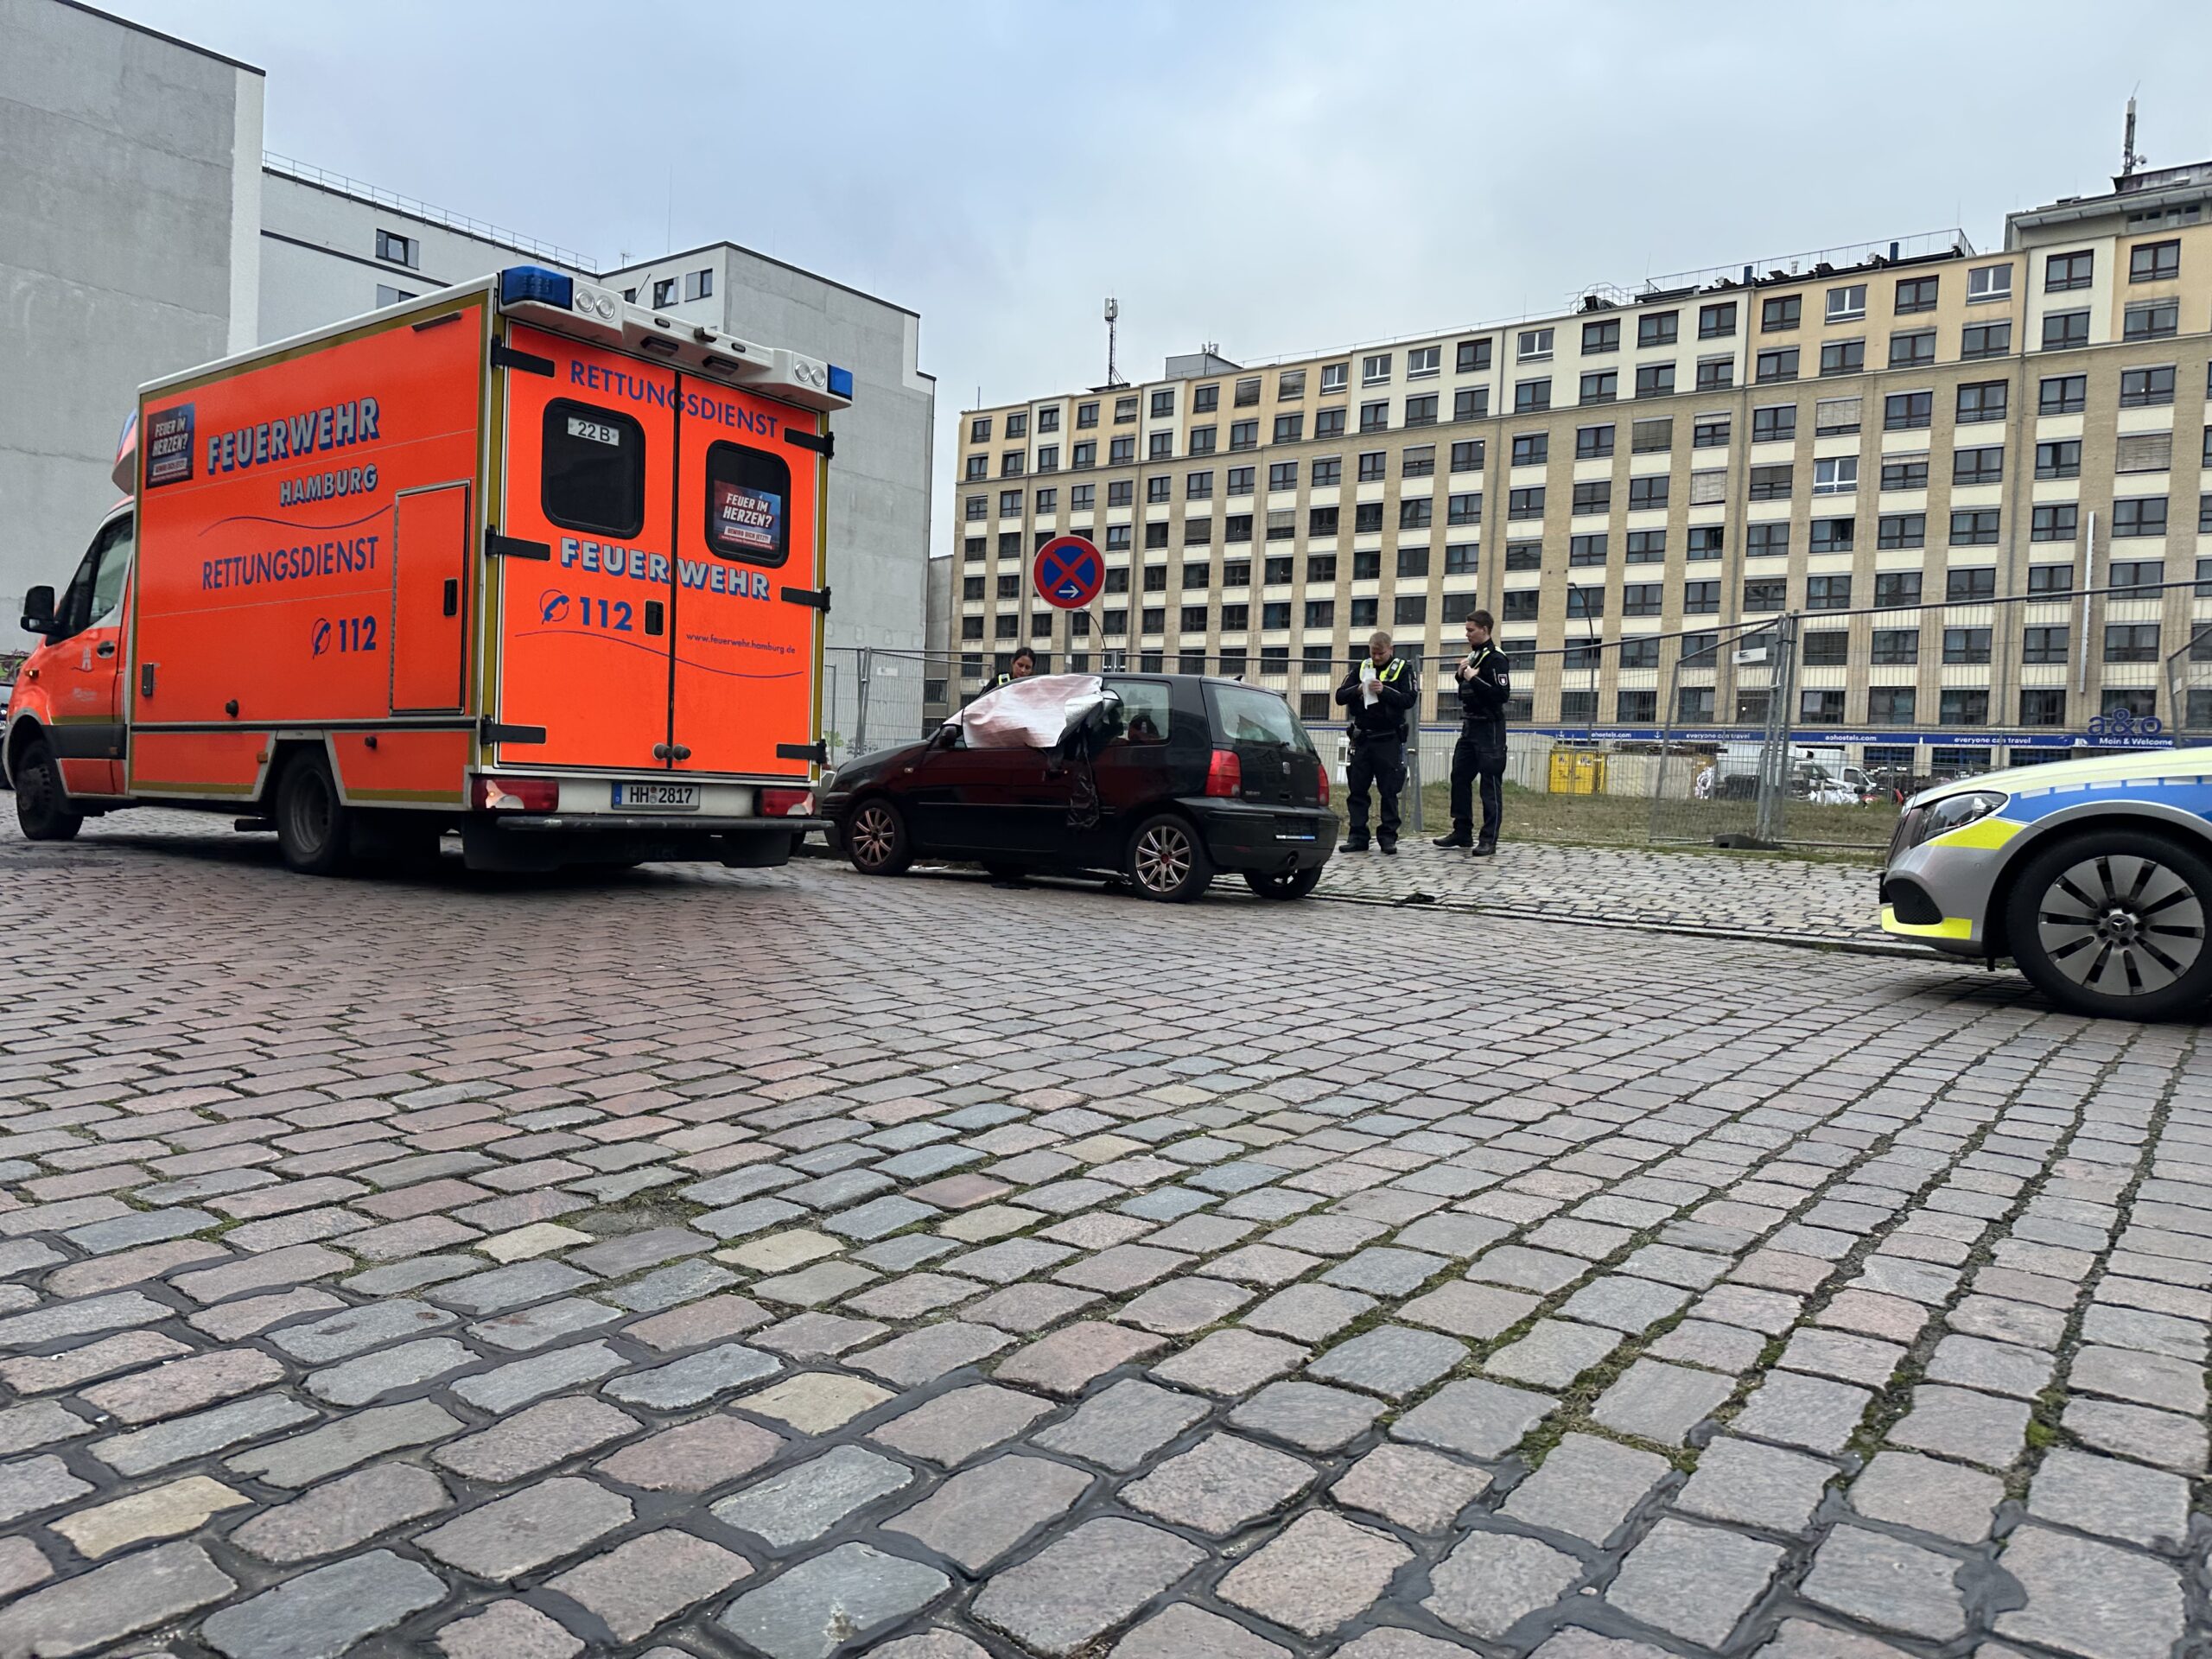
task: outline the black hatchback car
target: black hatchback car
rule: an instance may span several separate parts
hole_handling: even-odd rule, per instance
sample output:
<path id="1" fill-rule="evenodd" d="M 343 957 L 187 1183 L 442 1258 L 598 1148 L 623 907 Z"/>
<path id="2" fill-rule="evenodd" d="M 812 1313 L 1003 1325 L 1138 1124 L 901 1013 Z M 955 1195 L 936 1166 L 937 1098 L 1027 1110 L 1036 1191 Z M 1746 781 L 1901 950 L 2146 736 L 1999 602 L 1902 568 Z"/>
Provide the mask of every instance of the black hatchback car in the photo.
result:
<path id="1" fill-rule="evenodd" d="M 1311 892 L 1338 840 L 1325 766 L 1299 721 L 1279 693 L 1229 680 L 1192 676 L 1108 675 L 1099 708 L 1057 748 L 967 747 L 956 723 L 915 744 L 866 756 L 836 771 L 817 797 L 848 858 L 863 874 L 898 874 L 918 855 L 980 862 L 995 875 L 1099 874 L 1126 879 L 1143 897 L 1186 902 L 1204 893 L 1217 872 L 1236 872 L 1261 896 L 1292 899 Z"/>

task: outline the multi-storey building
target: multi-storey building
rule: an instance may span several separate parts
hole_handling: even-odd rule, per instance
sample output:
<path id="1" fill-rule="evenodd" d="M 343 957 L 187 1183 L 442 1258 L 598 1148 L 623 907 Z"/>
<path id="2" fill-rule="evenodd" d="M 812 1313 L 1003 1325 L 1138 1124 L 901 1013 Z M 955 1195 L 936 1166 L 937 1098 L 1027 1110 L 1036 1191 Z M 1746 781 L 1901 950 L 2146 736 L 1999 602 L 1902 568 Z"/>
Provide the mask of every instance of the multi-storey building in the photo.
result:
<path id="1" fill-rule="evenodd" d="M 2107 194 L 2011 214 L 2000 253 L 1980 254 L 1957 232 L 1694 273 L 1629 293 L 1593 289 L 1572 313 L 1250 366 L 1206 353 L 1171 360 L 1162 378 L 967 412 L 956 463 L 957 639 L 963 690 L 1027 642 L 1060 664 L 1239 671 L 1287 690 L 1308 717 L 1327 711 L 1329 681 L 1378 625 L 1418 652 L 1453 651 L 1469 611 L 1493 610 L 1505 648 L 1526 658 L 1558 652 L 1569 671 L 1539 674 L 1523 719 L 1562 728 L 1764 720 L 1770 692 L 1764 652 L 1713 649 L 1748 627 L 1796 613 L 1793 720 L 1817 727 L 2063 734 L 2106 712 L 2163 713 L 2164 661 L 2212 610 L 2189 582 L 2211 575 L 2212 436 L 2206 410 L 2212 314 L 2212 163 L 2134 174 Z M 1082 531 L 1105 550 L 1108 590 L 1090 613 L 1057 613 L 1030 591 L 1027 556 L 1043 539 Z M 2097 601 L 2094 631 L 2080 627 L 2083 590 L 2142 588 Z"/>

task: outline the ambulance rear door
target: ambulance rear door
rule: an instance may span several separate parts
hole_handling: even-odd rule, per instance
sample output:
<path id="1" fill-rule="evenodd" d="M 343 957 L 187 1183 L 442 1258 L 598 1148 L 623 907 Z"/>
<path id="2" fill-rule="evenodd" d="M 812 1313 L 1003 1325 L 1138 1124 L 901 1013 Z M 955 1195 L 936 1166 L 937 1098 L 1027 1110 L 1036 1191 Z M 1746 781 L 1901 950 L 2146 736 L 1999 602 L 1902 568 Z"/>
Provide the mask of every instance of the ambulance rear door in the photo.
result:
<path id="1" fill-rule="evenodd" d="M 633 772 L 664 769 L 670 762 L 671 528 L 675 517 L 677 376 L 671 369 L 513 321 L 496 359 L 506 377 L 503 495 L 485 552 L 499 563 L 498 651 L 494 751 L 501 764 Z"/>
<path id="2" fill-rule="evenodd" d="M 681 439 L 677 492 L 671 740 L 677 771 L 804 779 L 815 759 L 821 633 L 828 602 L 823 576 L 821 509 L 830 445 L 817 413 L 685 373 L 681 378 Z"/>

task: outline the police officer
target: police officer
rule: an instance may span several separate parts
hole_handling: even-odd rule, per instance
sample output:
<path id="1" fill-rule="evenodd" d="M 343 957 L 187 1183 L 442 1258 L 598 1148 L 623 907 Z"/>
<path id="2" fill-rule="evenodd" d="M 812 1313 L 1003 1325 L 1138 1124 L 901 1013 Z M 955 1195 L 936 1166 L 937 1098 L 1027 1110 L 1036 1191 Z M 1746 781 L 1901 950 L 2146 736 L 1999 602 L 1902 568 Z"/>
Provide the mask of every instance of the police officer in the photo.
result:
<path id="1" fill-rule="evenodd" d="M 1471 842 L 1475 857 L 1495 855 L 1502 820 L 1502 779 L 1507 759 L 1505 708 L 1510 698 L 1510 660 L 1493 643 L 1494 620 L 1489 612 L 1477 609 L 1465 621 L 1465 635 L 1470 650 L 1455 673 L 1463 714 L 1462 729 L 1454 749 L 1450 785 L 1451 832 L 1433 843 L 1443 849 L 1470 848 L 1474 781 L 1479 777 L 1483 815 L 1480 836 Z"/>
<path id="2" fill-rule="evenodd" d="M 994 690 L 1032 677 L 1035 671 L 1036 659 L 1034 651 L 1026 645 L 1018 648 L 1011 658 L 1009 670 L 996 676 L 988 689 Z"/>
<path id="3" fill-rule="evenodd" d="M 1369 791 L 1371 785 L 1381 793 L 1377 842 L 1383 855 L 1395 855 L 1400 823 L 1399 798 L 1405 781 L 1404 745 L 1408 734 L 1407 715 L 1418 699 L 1414 665 L 1394 654 L 1391 635 L 1379 629 L 1370 637 L 1366 655 L 1354 662 L 1335 695 L 1335 702 L 1347 709 L 1350 751 L 1347 772 L 1350 833 L 1345 851 L 1360 852 L 1368 849 Z"/>

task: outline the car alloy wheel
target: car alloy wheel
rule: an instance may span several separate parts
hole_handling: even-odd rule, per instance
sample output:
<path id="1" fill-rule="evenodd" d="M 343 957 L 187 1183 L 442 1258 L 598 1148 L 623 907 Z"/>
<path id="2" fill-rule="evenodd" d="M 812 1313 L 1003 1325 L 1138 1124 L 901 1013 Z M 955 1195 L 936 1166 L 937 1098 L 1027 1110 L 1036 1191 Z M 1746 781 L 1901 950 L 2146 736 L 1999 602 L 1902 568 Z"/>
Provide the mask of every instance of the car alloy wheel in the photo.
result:
<path id="1" fill-rule="evenodd" d="M 855 868 L 865 874 L 890 875 L 901 873 L 912 859 L 904 819 L 896 806 L 885 799 L 864 801 L 853 813 L 843 833 L 847 854 Z"/>
<path id="2" fill-rule="evenodd" d="M 1194 849 L 1189 832 L 1173 821 L 1162 821 L 1148 826 L 1140 835 L 1134 857 L 1138 880 L 1149 893 L 1164 894 L 1176 891 L 1191 877 Z"/>
<path id="3" fill-rule="evenodd" d="M 2185 877 L 2152 856 L 2133 852 L 2088 855 L 2059 873 L 2046 887 L 2037 906 L 2037 934 L 2044 956 L 2071 982 L 2105 997 L 2139 997 L 2164 993 L 2190 974 L 2205 950 L 2206 913 L 2203 900 Z"/>

